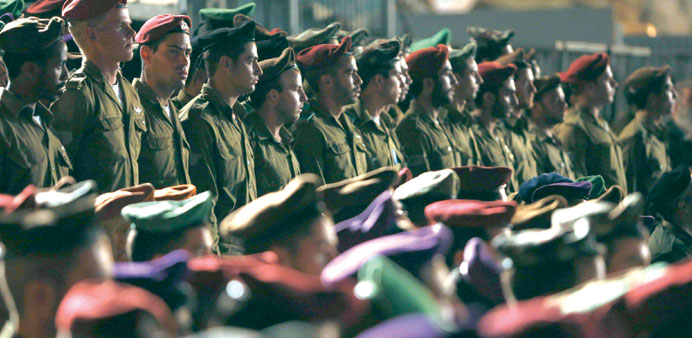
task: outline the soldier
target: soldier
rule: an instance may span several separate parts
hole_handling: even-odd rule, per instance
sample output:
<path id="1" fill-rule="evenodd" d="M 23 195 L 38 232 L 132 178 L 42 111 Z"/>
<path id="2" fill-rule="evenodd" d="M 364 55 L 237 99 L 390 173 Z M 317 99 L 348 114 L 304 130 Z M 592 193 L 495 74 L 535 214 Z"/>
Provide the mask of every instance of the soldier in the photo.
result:
<path id="1" fill-rule="evenodd" d="M 659 178 L 661 174 L 672 169 L 671 161 L 664 143 L 664 120 L 671 115 L 676 104 L 677 94 L 672 82 L 670 72 L 670 67 L 644 67 L 636 70 L 625 80 L 625 92 L 628 103 L 637 109 L 633 120 L 622 130 L 619 136 L 619 141 L 623 147 L 623 156 L 625 163 L 628 186 L 628 191 L 646 193 L 654 181 Z"/>
<path id="2" fill-rule="evenodd" d="M 202 58 L 197 36 L 190 40 L 192 51 L 189 57 L 190 61 L 189 73 L 186 78 L 184 86 L 171 100 L 173 104 L 179 111 L 188 103 L 200 93 L 203 86 L 207 81 L 208 79 Z"/>
<path id="3" fill-rule="evenodd" d="M 293 150 L 294 138 L 285 126 L 297 121 L 307 97 L 302 86 L 303 82 L 301 74 L 295 63 L 295 52 L 290 47 L 283 51 L 280 57 L 270 59 L 260 62 L 263 73 L 260 77 L 255 90 L 250 96 L 250 104 L 255 108 L 255 112 L 249 115 L 245 120 L 254 154 L 255 177 L 262 178 L 257 181 L 257 190 L 258 196 L 279 190 L 285 186 L 289 181 L 300 174 L 300 166 Z"/>
<path id="4" fill-rule="evenodd" d="M 236 209 L 257 198 L 253 153 L 244 125 L 236 113 L 236 106 L 241 95 L 247 95 L 254 91 L 257 82 L 262 73 L 257 60 L 256 48 L 254 42 L 254 21 L 236 28 L 220 28 L 199 37 L 201 47 L 204 51 L 203 56 L 209 79 L 202 89 L 201 93 L 181 110 L 180 114 L 188 117 L 182 124 L 191 146 L 190 169 L 193 184 L 201 191 L 210 191 L 212 195 L 213 209 L 211 221 L 215 244 L 218 242 L 217 222 Z"/>
<path id="5" fill-rule="evenodd" d="M 623 162 L 622 150 L 615 135 L 600 115 L 603 106 L 612 103 L 617 85 L 610 66 L 610 57 L 603 52 L 583 56 L 574 61 L 566 72 L 560 74 L 561 81 L 570 85 L 572 109 L 568 110 L 563 123 L 556 127 L 556 135 L 571 158 L 574 166 L 576 176 L 597 175 L 602 175 L 607 186 L 618 185 L 626 190 L 627 182 Z"/>
<path id="6" fill-rule="evenodd" d="M 576 179 L 572 163 L 569 157 L 553 134 L 553 127 L 563 121 L 565 111 L 567 107 L 563 90 L 560 84 L 560 79 L 558 75 L 534 79 L 534 84 L 537 89 L 534 99 L 533 107 L 529 110 L 528 135 L 533 153 L 531 154 L 536 162 L 539 173 L 549 173 L 556 172 L 570 179 Z"/>
<path id="7" fill-rule="evenodd" d="M 460 153 L 453 137 L 440 116 L 443 107 L 451 103 L 453 99 L 454 91 L 457 81 L 448 58 L 449 50 L 444 44 L 436 47 L 425 48 L 410 54 L 406 60 L 409 67 L 409 71 L 413 81 L 410 92 L 414 99 L 406 115 L 396 128 L 397 135 L 402 144 L 408 166 L 415 176 L 427 171 L 439 170 L 462 165 Z"/>
<path id="8" fill-rule="evenodd" d="M 183 249 L 189 252 L 192 257 L 205 256 L 212 253 L 212 237 L 209 222 L 212 206 L 210 192 L 205 192 L 182 201 L 163 201 L 147 202 L 132 204 L 122 209 L 122 217 L 132 224 L 129 231 L 126 249 L 129 259 L 134 262 L 141 262 L 148 261 L 158 258 L 178 249 Z"/>
<path id="9" fill-rule="evenodd" d="M 135 42 L 139 43 L 142 62 L 142 77 L 134 80 L 133 84 L 139 96 L 145 112 L 148 129 L 144 135 L 139 159 L 140 181 L 152 183 L 156 188 L 161 188 L 190 183 L 189 168 L 189 147 L 178 116 L 178 110 L 172 103 L 170 98 L 177 90 L 182 90 L 188 73 L 191 49 L 189 39 L 190 19 L 186 16 L 165 14 L 154 17 L 146 22 L 135 37 Z"/>
<path id="10" fill-rule="evenodd" d="M 674 263 L 692 257 L 692 186 L 690 182 L 690 172 L 688 168 L 680 166 L 673 170 L 662 175 L 653 185 L 647 195 L 649 206 L 649 213 L 655 216 L 659 223 L 654 229 L 649 239 L 649 246 L 652 262 L 661 262 Z"/>
<path id="11" fill-rule="evenodd" d="M 280 265 L 287 266 L 307 274 L 319 275 L 326 264 L 337 255 L 337 242 L 332 219 L 323 213 L 323 203 L 319 200 L 316 189 L 320 179 L 314 175 L 307 174 L 298 177 L 290 182 L 283 190 L 265 195 L 228 216 L 221 222 L 220 229 L 222 239 L 228 243 L 237 244 L 237 248 L 244 254 L 255 254 L 269 250 L 275 253 Z"/>
<path id="12" fill-rule="evenodd" d="M 500 121 L 508 118 L 516 103 L 516 89 L 512 75 L 516 72 L 516 66 L 511 64 L 503 66 L 495 62 L 484 62 L 479 65 L 479 72 L 483 80 L 478 93 L 474 99 L 476 108 L 472 113 L 473 118 L 471 124 L 470 130 L 479 150 L 479 159 L 480 165 L 492 167 L 502 167 L 515 168 L 515 163 L 514 157 L 497 126 Z M 508 185 L 508 191 L 517 191 L 519 187 L 516 175 L 513 175 Z"/>
<path id="13" fill-rule="evenodd" d="M 82 280 L 92 278 L 111 278 L 113 261 L 107 239 L 101 228 L 94 224 L 94 194 L 96 187 L 92 180 L 81 185 L 70 193 L 60 193 L 49 200 L 52 207 L 42 207 L 41 209 L 16 211 L 9 215 L 3 215 L 0 221 L 0 239 L 4 245 L 2 284 L 2 295 L 10 311 L 10 319 L 5 325 L 0 333 L 2 337 L 55 337 L 55 315 L 60 301 L 71 286 Z"/>
<path id="14" fill-rule="evenodd" d="M 297 62 L 309 85 L 316 93 L 316 100 L 311 103 L 310 110 L 304 114 L 305 118 L 298 122 L 295 129 L 296 146 L 295 151 L 301 165 L 301 171 L 317 174 L 323 183 L 332 183 L 367 173 L 366 149 L 362 137 L 349 118 L 343 113 L 346 106 L 355 102 L 359 95 L 362 81 L 357 72 L 358 71 L 355 59 L 350 51 L 351 45 L 350 37 L 345 37 L 339 45 L 323 44 L 304 49 L 297 57 Z"/>
<path id="15" fill-rule="evenodd" d="M 363 81 L 361 88 L 361 99 L 351 106 L 347 106 L 345 113 L 351 118 L 360 132 L 367 150 L 367 170 L 371 171 L 384 166 L 395 167 L 399 169 L 405 167 L 405 159 L 398 139 L 394 131 L 395 123 L 386 112 L 389 107 L 397 103 L 403 90 L 403 83 L 400 59 L 399 58 L 401 46 L 400 42 L 396 40 L 390 40 L 379 45 L 371 45 L 356 55 L 356 59 L 360 77 Z"/>
<path id="16" fill-rule="evenodd" d="M 504 55 L 510 54 L 514 52 L 514 49 L 511 43 L 511 40 L 515 34 L 514 30 L 509 30 L 501 31 L 479 27 L 473 26 L 467 28 L 467 32 L 477 44 L 478 48 L 476 55 L 476 61 L 481 63 L 495 60 Z"/>
<path id="17" fill-rule="evenodd" d="M 65 64 L 67 59 L 67 49 L 61 34 L 65 23 L 59 18 L 50 20 L 31 18 L 17 20 L 7 25 L 0 33 L 0 47 L 9 70 L 10 82 L 8 86 L 0 91 L 0 186 L 0 193 L 17 194 L 30 184 L 40 187 L 49 187 L 57 184 L 60 179 L 70 173 L 72 165 L 65 149 L 54 133 L 52 126 L 53 113 L 41 103 L 41 99 L 54 100 L 59 94 L 68 76 Z"/>
<path id="18" fill-rule="evenodd" d="M 85 58 L 82 67 L 72 74 L 66 85 L 66 90 L 51 107 L 55 115 L 54 125 L 58 136 L 66 147 L 74 166 L 74 175 L 77 180 L 94 179 L 101 191 L 105 192 L 135 185 L 139 182 L 138 160 L 142 135 L 147 129 L 145 115 L 134 87 L 120 73 L 119 63 L 131 60 L 133 56 L 133 39 L 136 32 L 130 27 L 131 22 L 125 0 L 120 1 L 68 0 L 63 7 L 63 16 L 69 21 L 69 29 Z"/>
<path id="19" fill-rule="evenodd" d="M 458 81 L 457 86 L 455 86 L 453 102 L 448 105 L 446 111 L 445 123 L 448 127 L 456 144 L 458 150 L 461 154 L 462 165 L 472 165 L 478 163 L 479 151 L 475 141 L 468 128 L 471 120 L 471 112 L 474 100 L 482 82 L 475 59 L 476 47 L 475 42 L 470 42 L 460 50 L 451 50 L 449 58 L 454 74 Z"/>

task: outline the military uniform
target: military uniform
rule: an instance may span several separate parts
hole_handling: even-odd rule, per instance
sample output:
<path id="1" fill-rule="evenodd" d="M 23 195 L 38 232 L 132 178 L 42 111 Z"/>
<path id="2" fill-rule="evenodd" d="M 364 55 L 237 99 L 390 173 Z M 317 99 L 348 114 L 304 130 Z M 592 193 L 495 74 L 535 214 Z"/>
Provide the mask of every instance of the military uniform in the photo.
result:
<path id="1" fill-rule="evenodd" d="M 59 179 L 70 174 L 72 165 L 65 149 L 60 141 L 54 134 L 51 126 L 53 118 L 52 113 L 40 102 L 35 103 L 34 110 L 29 106 L 24 106 L 20 99 L 6 89 L 0 89 L 0 153 L 2 160 L 0 167 L 0 192 L 7 194 L 19 194 L 28 184 L 33 184 L 39 187 L 49 187 L 55 185 Z M 39 124 L 36 119 L 40 120 Z"/>
<path id="2" fill-rule="evenodd" d="M 619 136 L 619 141 L 623 146 L 623 155 L 625 163 L 628 188 L 630 192 L 639 192 L 646 194 L 654 181 L 658 179 L 662 173 L 672 170 L 670 158 L 667 153 L 666 146 L 658 136 L 662 134 L 659 130 L 655 130 L 655 126 L 646 126 L 643 116 L 637 115 L 622 131 Z"/>
<path id="3" fill-rule="evenodd" d="M 338 119 L 329 112 L 321 108 L 315 101 L 310 107 L 310 111 L 297 122 L 294 134 L 296 139 L 295 152 L 301 166 L 301 171 L 307 173 L 313 173 L 319 176 L 323 183 L 333 183 L 367 173 L 367 149 L 359 132 L 348 117 L 343 112 Z"/>
<path id="4" fill-rule="evenodd" d="M 606 185 L 610 186 L 615 184 L 625 188 L 627 184 L 623 162 L 623 153 L 615 135 L 610 129 L 607 122 L 600 118 L 596 118 L 582 107 L 576 107 L 566 113 L 564 122 L 556 127 L 556 135 L 574 162 L 576 176 L 601 175 L 605 180 Z"/>
<path id="5" fill-rule="evenodd" d="M 57 136 L 61 139 L 74 165 L 74 176 L 78 181 L 92 179 L 96 181 L 100 191 L 111 191 L 139 184 L 139 171 L 138 162 L 142 136 L 147 130 L 145 115 L 138 96 L 133 86 L 118 72 L 117 77 L 117 88 L 120 92 L 119 97 L 93 62 L 85 61 L 80 69 L 73 74 L 66 84 L 64 93 L 51 107 L 55 117 L 54 124 Z"/>
<path id="6" fill-rule="evenodd" d="M 394 131 L 394 121 L 386 113 L 380 115 L 379 124 L 372 118 L 366 110 L 360 99 L 356 103 L 346 108 L 345 112 L 352 120 L 357 129 L 359 130 L 367 150 L 367 171 L 371 171 L 386 166 L 400 168 L 406 167 L 404 156 L 401 145 Z"/>
<path id="7" fill-rule="evenodd" d="M 200 94 L 190 104 L 186 105 L 181 113 L 189 118 L 183 122 L 183 127 L 190 143 L 191 148 L 190 161 L 190 169 L 192 181 L 199 191 L 211 191 L 214 207 L 211 219 L 215 243 L 219 240 L 216 224 L 228 214 L 258 197 L 257 192 L 254 168 L 254 157 L 247 133 L 243 124 L 230 106 L 222 100 L 217 90 L 205 83 Z"/>
<path id="8" fill-rule="evenodd" d="M 470 131 L 477 144 L 479 151 L 479 156 L 478 160 L 479 164 L 483 166 L 515 168 L 515 160 L 513 155 L 505 141 L 501 132 L 496 129 L 493 133 L 485 127 L 478 119 L 474 118 Z M 508 191 L 518 191 L 519 185 L 515 174 L 513 175 L 508 185 Z"/>
<path id="9" fill-rule="evenodd" d="M 282 126 L 279 132 L 281 140 L 277 142 L 260 116 L 256 114 L 252 114 L 245 119 L 249 139 L 254 153 L 254 160 L 255 176 L 260 178 L 257 182 L 257 195 L 261 196 L 281 189 L 292 179 L 300 174 L 300 165 L 293 150 L 293 145 L 294 141 L 292 136 L 286 128 Z"/>
<path id="10" fill-rule="evenodd" d="M 673 225 L 664 220 L 654 229 L 648 241 L 652 263 L 659 262 L 675 263 L 687 259 L 692 258 L 692 235 L 680 228 Z"/>
<path id="11" fill-rule="evenodd" d="M 536 162 L 538 173 L 549 173 L 556 172 L 570 179 L 576 179 L 572 162 L 566 152 L 562 150 L 560 142 L 553 136 L 548 134 L 539 128 L 531 121 L 529 121 L 528 128 L 529 132 L 528 137 L 532 150 L 531 154 Z"/>
<path id="12" fill-rule="evenodd" d="M 534 177 L 539 175 L 536 161 L 531 155 L 533 152 L 532 145 L 529 140 L 530 136 L 525 125 L 525 121 L 521 119 L 512 123 L 508 121 L 504 121 L 498 125 L 505 138 L 506 143 L 510 149 L 515 159 L 514 176 L 519 184 L 529 180 Z"/>
<path id="13" fill-rule="evenodd" d="M 460 166 L 462 165 L 462 156 L 447 126 L 438 119 L 433 119 L 429 113 L 425 111 L 414 102 L 404 118 L 396 128 L 396 133 L 403 146 L 404 152 L 408 161 L 408 165 L 415 177 L 424 172 L 438 170 Z"/>
<path id="14" fill-rule="evenodd" d="M 471 117 L 468 111 L 460 112 L 455 109 L 450 107 L 445 111 L 445 115 L 443 119 L 444 123 L 447 127 L 454 141 L 455 146 L 461 157 L 461 165 L 471 165 L 478 164 L 479 152 L 475 139 L 469 130 L 469 128 Z"/>
<path id="15" fill-rule="evenodd" d="M 152 89 L 139 79 L 135 79 L 133 84 L 140 98 L 146 117 L 148 129 L 144 136 L 139 160 L 140 176 L 141 181 L 151 183 L 157 188 L 161 188 L 190 183 L 189 168 L 189 157 L 190 147 L 185 137 L 178 115 L 178 111 L 169 100 L 168 104 L 169 114 L 161 105 Z"/>
<path id="16" fill-rule="evenodd" d="M 181 89 L 171 100 L 172 104 L 176 107 L 177 110 L 182 110 L 183 107 L 193 99 L 194 99 L 194 96 L 192 96 L 187 93 L 183 90 Z"/>

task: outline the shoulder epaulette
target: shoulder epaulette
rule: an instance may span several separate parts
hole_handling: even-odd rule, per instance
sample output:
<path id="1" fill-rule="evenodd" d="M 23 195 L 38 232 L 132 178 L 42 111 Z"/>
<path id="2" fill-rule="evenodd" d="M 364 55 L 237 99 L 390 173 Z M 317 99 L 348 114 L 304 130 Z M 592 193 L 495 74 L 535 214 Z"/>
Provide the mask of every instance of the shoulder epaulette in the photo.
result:
<path id="1" fill-rule="evenodd" d="M 74 73 L 76 74 L 72 74 L 66 83 L 65 86 L 66 89 L 81 89 L 86 79 L 86 76 L 82 73 Z"/>

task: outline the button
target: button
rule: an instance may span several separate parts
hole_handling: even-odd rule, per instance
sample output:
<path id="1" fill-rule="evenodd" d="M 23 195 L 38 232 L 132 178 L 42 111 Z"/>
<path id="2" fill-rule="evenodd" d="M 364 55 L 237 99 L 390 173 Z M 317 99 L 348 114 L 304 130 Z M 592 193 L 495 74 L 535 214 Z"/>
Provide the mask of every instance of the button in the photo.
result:
<path id="1" fill-rule="evenodd" d="M 452 150 L 452 148 L 451 147 L 447 147 L 447 150 L 451 152 Z"/>

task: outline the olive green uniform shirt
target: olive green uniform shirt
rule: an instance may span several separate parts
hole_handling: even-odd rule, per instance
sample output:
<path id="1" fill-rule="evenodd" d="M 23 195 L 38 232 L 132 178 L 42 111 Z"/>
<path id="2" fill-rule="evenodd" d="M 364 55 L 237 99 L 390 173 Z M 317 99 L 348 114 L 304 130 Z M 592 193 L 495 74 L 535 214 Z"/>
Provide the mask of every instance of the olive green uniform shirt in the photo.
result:
<path id="1" fill-rule="evenodd" d="M 367 150 L 367 171 L 371 171 L 386 166 L 394 167 L 400 169 L 406 166 L 403 152 L 399 141 L 394 131 L 394 123 L 391 117 L 387 114 L 381 114 L 379 118 L 380 123 L 378 125 L 366 110 L 360 98 L 356 103 L 346 108 L 344 113 L 350 117 L 353 123 L 360 132 Z"/>
<path id="2" fill-rule="evenodd" d="M 220 252 L 225 252 L 225 246 L 220 241 L 218 230 L 218 223 L 231 212 L 256 199 L 257 193 L 253 152 L 243 123 L 228 104 L 222 100 L 217 90 L 205 83 L 200 94 L 182 109 L 181 114 L 188 117 L 181 122 L 191 147 L 190 160 L 190 176 L 198 191 L 210 191 L 212 195 L 213 211 L 211 219 L 214 241 L 219 247 Z"/>
<path id="3" fill-rule="evenodd" d="M 191 96 L 181 89 L 176 96 L 175 96 L 170 100 L 177 109 L 178 110 L 183 110 L 181 109 L 195 97 Z"/>
<path id="4" fill-rule="evenodd" d="M 413 102 L 404 119 L 400 122 L 396 128 L 397 135 L 402 144 L 409 168 L 412 172 L 414 177 L 424 172 L 439 170 L 461 166 L 462 164 L 461 155 L 446 125 L 438 119 L 433 119 L 430 113 L 425 111 Z"/>
<path id="5" fill-rule="evenodd" d="M 54 133 L 51 126 L 53 115 L 42 103 L 36 102 L 34 110 L 29 106 L 24 106 L 20 99 L 8 90 L 3 88 L 0 92 L 0 159 L 0 193 L 14 195 L 18 194 L 28 185 L 32 184 L 38 187 L 49 187 L 55 185 L 59 179 L 70 174 L 72 166 L 66 150 Z M 40 117 L 41 124 L 37 123 L 31 115 L 36 114 Z"/>
<path id="6" fill-rule="evenodd" d="M 607 186 L 618 185 L 627 193 L 627 183 L 624 166 L 622 150 L 615 135 L 610 129 L 607 122 L 600 118 L 596 118 L 584 108 L 576 107 L 567 112 L 563 123 L 556 126 L 555 130 L 556 136 L 572 160 L 575 170 L 575 176 L 580 177 L 591 175 L 601 175 L 604 179 Z"/>
<path id="7" fill-rule="evenodd" d="M 677 227 L 666 221 L 662 221 L 654 230 L 649 238 L 648 243 L 651 255 L 652 263 L 659 262 L 675 263 L 687 259 L 692 258 L 692 236 L 684 230 Z"/>
<path id="8" fill-rule="evenodd" d="M 553 136 L 547 134 L 545 130 L 537 127 L 535 123 L 529 120 L 528 129 L 530 133 L 528 136 L 532 147 L 532 155 L 537 165 L 538 173 L 549 173 L 556 172 L 561 175 L 571 179 L 576 179 L 572 162 L 567 153 L 563 150 L 559 141 Z"/>
<path id="9" fill-rule="evenodd" d="M 511 168 L 515 167 L 514 161 L 514 156 L 505 141 L 502 132 L 498 130 L 498 124 L 503 123 L 500 121 L 496 121 L 496 126 L 492 132 L 475 116 L 470 127 L 470 131 L 476 141 L 479 152 L 479 165 L 484 166 L 498 166 Z M 519 185 L 515 175 L 513 173 L 507 188 L 510 192 L 518 191 Z"/>
<path id="10" fill-rule="evenodd" d="M 666 146 L 658 136 L 663 133 L 652 126 L 645 125 L 644 117 L 640 115 L 636 115 L 634 119 L 623 129 L 619 136 L 619 141 L 623 147 L 623 156 L 625 163 L 628 186 L 628 191 L 633 192 L 640 192 L 646 195 L 652 184 L 664 173 L 672 170 L 671 161 L 667 151 Z"/>
<path id="11" fill-rule="evenodd" d="M 145 115 L 138 96 L 133 86 L 118 72 L 117 81 L 120 92 L 121 102 L 111 86 L 92 62 L 85 61 L 80 69 L 72 74 L 65 86 L 65 91 L 51 107 L 55 117 L 54 126 L 57 135 L 65 146 L 74 167 L 74 176 L 77 181 L 92 179 L 96 181 L 101 192 L 108 192 L 139 184 L 139 173 L 138 160 L 140 152 L 142 135 L 147 131 Z"/>
<path id="12" fill-rule="evenodd" d="M 257 195 L 261 196 L 268 193 L 280 190 L 292 179 L 300 174 L 300 166 L 293 150 L 293 138 L 290 132 L 286 128 L 282 126 L 278 133 L 282 140 L 276 140 L 262 119 L 258 114 L 252 113 L 245 120 L 249 138 L 253 149 L 255 174 L 257 178 Z"/>
<path id="13" fill-rule="evenodd" d="M 183 184 L 190 184 L 189 167 L 189 157 L 190 147 L 187 141 L 178 116 L 178 112 L 169 99 L 168 104 L 170 115 L 159 102 L 153 90 L 146 84 L 139 79 L 135 79 L 133 84 L 139 96 L 145 113 L 148 129 L 143 138 L 141 152 L 139 157 L 140 181 L 152 183 L 158 189 Z"/>
<path id="14" fill-rule="evenodd" d="M 353 125 L 349 118 L 343 112 L 337 119 L 334 115 L 314 103 L 310 105 L 309 111 L 303 113 L 300 120 L 295 125 L 294 137 L 296 141 L 294 150 L 301 166 L 301 172 L 317 174 L 325 184 L 332 183 L 362 175 L 367 172 L 367 151 L 360 133 Z"/>
<path id="15" fill-rule="evenodd" d="M 510 122 L 505 120 L 498 124 L 499 130 L 504 136 L 505 142 L 508 146 L 514 157 L 514 175 L 519 185 L 539 175 L 536 161 L 531 154 L 533 153 L 532 145 L 529 139 L 530 137 L 525 120 L 521 119 Z"/>
<path id="16" fill-rule="evenodd" d="M 458 152 L 461 154 L 461 159 L 462 165 L 477 165 L 479 162 L 479 151 L 475 140 L 469 129 L 471 118 L 467 111 L 461 112 L 453 108 L 449 108 L 444 111 L 443 120 L 451 134 Z"/>

